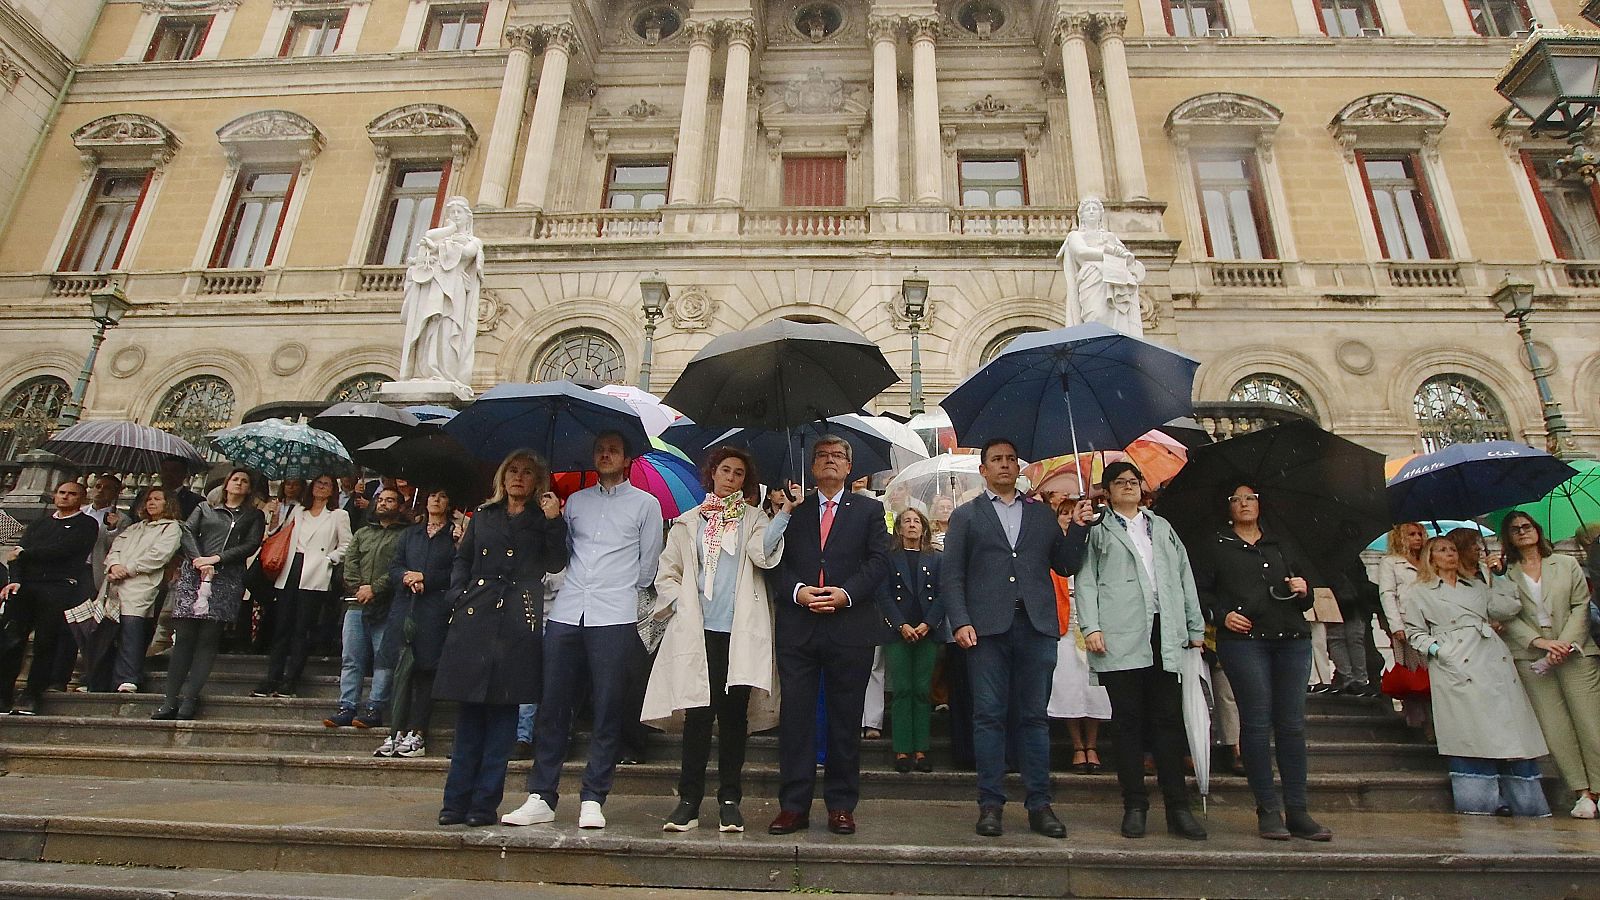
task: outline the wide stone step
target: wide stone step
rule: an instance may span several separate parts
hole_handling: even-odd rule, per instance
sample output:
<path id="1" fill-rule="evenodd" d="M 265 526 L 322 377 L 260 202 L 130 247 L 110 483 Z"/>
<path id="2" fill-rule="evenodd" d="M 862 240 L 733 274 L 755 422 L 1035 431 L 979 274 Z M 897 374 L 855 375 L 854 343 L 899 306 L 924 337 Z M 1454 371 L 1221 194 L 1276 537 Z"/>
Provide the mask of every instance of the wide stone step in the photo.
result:
<path id="1" fill-rule="evenodd" d="M 213 672 L 207 681 L 203 696 L 247 696 L 263 682 L 264 676 L 241 672 Z M 339 675 L 315 675 L 307 674 L 297 682 L 296 693 L 297 697 L 336 701 L 340 694 Z M 143 687 L 144 692 L 159 694 L 165 693 L 167 672 L 154 672 L 147 675 Z M 370 683 L 370 679 L 363 679 L 363 697 Z"/>
<path id="2" fill-rule="evenodd" d="M 7 717 L 3 733 L 5 742 L 22 745 L 143 747 L 251 751 L 271 750 L 308 754 L 369 754 L 381 742 L 389 729 L 327 728 L 319 722 L 298 723 L 203 720 L 182 723 L 133 718 L 47 716 Z M 1309 747 L 1311 769 L 1324 772 L 1436 771 L 1441 763 L 1432 746 L 1407 742 L 1348 741 L 1313 741 Z M 771 733 L 751 736 L 746 757 L 752 763 L 777 764 L 778 738 Z M 889 741 L 863 741 L 862 750 L 863 767 L 892 770 L 894 755 Z M 653 733 L 648 747 L 654 760 L 681 759 L 681 735 Z M 1066 739 L 1052 742 L 1054 768 L 1064 771 L 1070 767 L 1072 746 Z M 949 742 L 940 738 L 929 751 L 937 766 L 949 768 Z M 436 753 L 448 752 L 452 733 L 439 728 L 430 741 Z M 573 756 L 587 754 L 587 733 L 578 733 Z M 1103 760 L 1110 760 L 1114 743 L 1109 736 L 1102 742 Z"/>
<path id="3" fill-rule="evenodd" d="M 1158 814 L 1149 839 L 1129 842 L 1115 834 L 1121 804 L 1111 801 L 1056 806 L 1071 831 L 1069 840 L 1055 841 L 1029 833 L 1016 805 L 1007 812 L 1005 837 L 984 840 L 971 833 L 975 811 L 970 800 L 905 802 L 869 796 L 856 810 L 860 833 L 848 837 L 826 833 L 817 808 L 812 830 L 778 838 L 761 830 L 776 810 L 772 801 L 751 794 L 742 806 L 751 831 L 727 836 L 705 827 L 681 836 L 660 831 L 669 799 L 636 797 L 619 790 L 606 804 L 607 829 L 579 832 L 572 803 L 562 803 L 555 825 L 530 827 L 438 828 L 439 789 L 332 790 L 324 786 L 281 785 L 266 806 L 257 786 L 211 782 L 125 781 L 12 775 L 0 781 L 6 803 L 0 818 L 0 857 L 53 862 L 208 867 L 244 870 L 629 886 L 703 892 L 715 889 L 961 895 L 1152 897 L 1446 898 L 1515 896 L 1522 900 L 1600 896 L 1600 839 L 1593 823 L 1569 820 L 1509 821 L 1423 812 L 1383 813 L 1319 808 L 1318 817 L 1338 835 L 1332 844 L 1266 843 L 1255 837 L 1252 807 L 1216 798 L 1206 820 L 1212 839 L 1200 845 L 1166 836 Z"/>

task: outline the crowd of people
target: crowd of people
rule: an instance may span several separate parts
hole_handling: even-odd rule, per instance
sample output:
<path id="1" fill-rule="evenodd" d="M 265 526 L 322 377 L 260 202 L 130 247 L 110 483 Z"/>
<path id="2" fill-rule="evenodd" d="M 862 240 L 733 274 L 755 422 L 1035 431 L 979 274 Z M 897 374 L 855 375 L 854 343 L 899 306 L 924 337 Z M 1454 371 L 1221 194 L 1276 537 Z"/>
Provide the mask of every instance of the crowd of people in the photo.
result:
<path id="1" fill-rule="evenodd" d="M 258 474 L 235 468 L 203 498 L 174 464 L 123 511 L 116 477 L 58 485 L 53 512 L 30 524 L 6 559 L 0 626 L 0 708 L 27 716 L 77 672 L 83 690 L 140 692 L 148 653 L 169 646 L 164 698 L 152 718 L 192 720 L 223 642 L 268 655 L 257 697 L 297 697 L 308 658 L 334 633 L 341 657 L 340 696 L 325 726 L 389 729 L 374 756 L 425 756 L 435 703 L 455 703 L 455 730 L 439 825 L 554 823 L 574 717 L 586 709 L 592 726 L 577 808 L 579 828 L 601 829 L 618 761 L 643 758 L 645 725 L 683 733 L 677 800 L 662 827 L 676 833 L 700 827 L 714 736 L 717 747 L 716 827 L 742 833 L 742 776 L 749 734 L 777 728 L 780 786 L 771 835 L 809 829 L 819 780 L 828 831 L 855 833 L 862 741 L 885 724 L 868 700 L 886 670 L 893 699 L 887 716 L 897 772 L 932 771 L 932 709 L 948 704 L 952 757 L 976 770 L 977 835 L 1003 835 L 1007 771 L 1020 772 L 1028 829 L 1056 839 L 1068 831 L 1052 808 L 1050 719 L 1067 719 L 1076 771 L 1099 770 L 1098 723 L 1110 720 L 1126 838 L 1147 834 L 1147 770 L 1157 778 L 1168 833 L 1195 841 L 1208 836 L 1188 797 L 1182 680 L 1200 656 L 1212 670 L 1219 737 L 1254 793 L 1260 838 L 1330 841 L 1333 833 L 1309 813 L 1306 701 L 1316 659 L 1332 657 L 1332 690 L 1372 697 L 1373 615 L 1390 638 L 1395 670 L 1426 674 L 1431 687 L 1405 696 L 1405 720 L 1437 739 L 1461 813 L 1549 815 L 1536 760 L 1548 753 L 1574 796 L 1573 817 L 1594 819 L 1600 782 L 1600 652 L 1591 633 L 1590 589 L 1575 559 L 1556 552 L 1532 517 L 1512 512 L 1500 526 L 1502 553 L 1490 554 L 1473 528 L 1430 539 L 1420 523 L 1395 526 L 1372 581 L 1360 565 L 1314 585 L 1296 548 L 1262 525 L 1272 499 L 1245 482 L 1217 494 L 1215 534 L 1189 546 L 1149 505 L 1150 489 L 1131 461 L 1108 464 L 1093 496 L 1030 497 L 1019 489 L 1016 447 L 998 438 L 979 450 L 983 489 L 971 498 L 884 502 L 851 481 L 852 445 L 830 434 L 813 444 L 807 482 L 764 489 L 752 455 L 731 446 L 710 450 L 703 465 L 705 500 L 672 520 L 627 476 L 636 448 L 611 432 L 594 440 L 595 484 L 559 500 L 543 459 L 519 450 L 498 465 L 489 501 L 468 513 L 450 490 L 322 476 L 284 480 L 270 499 Z M 523 802 L 500 815 L 509 759 L 532 758 Z M 1342 622 L 1313 622 L 1316 590 L 1331 590 Z M 20 694 L 15 690 L 31 636 L 32 661 Z"/>

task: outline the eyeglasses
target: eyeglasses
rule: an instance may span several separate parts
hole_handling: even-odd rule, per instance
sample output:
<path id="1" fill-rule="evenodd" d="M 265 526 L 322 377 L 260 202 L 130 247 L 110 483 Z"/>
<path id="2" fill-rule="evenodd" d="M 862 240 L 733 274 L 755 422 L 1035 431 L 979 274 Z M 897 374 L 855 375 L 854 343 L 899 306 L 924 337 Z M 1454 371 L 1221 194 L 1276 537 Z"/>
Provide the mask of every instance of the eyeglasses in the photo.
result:
<path id="1" fill-rule="evenodd" d="M 1140 479 L 1136 478 L 1118 478 L 1108 483 L 1112 487 L 1136 487 L 1140 485 Z"/>
<path id="2" fill-rule="evenodd" d="M 820 460 L 845 461 L 849 460 L 848 454 L 842 451 L 820 451 L 814 454 L 814 458 Z"/>
<path id="3" fill-rule="evenodd" d="M 1242 504 L 1248 502 L 1260 502 L 1260 495 L 1256 493 L 1250 493 L 1248 494 L 1231 496 L 1228 498 L 1230 503 L 1237 504 Z"/>
<path id="4" fill-rule="evenodd" d="M 1511 533 L 1519 533 L 1536 532 L 1537 528 L 1533 523 L 1518 523 L 1510 526 L 1507 531 Z"/>

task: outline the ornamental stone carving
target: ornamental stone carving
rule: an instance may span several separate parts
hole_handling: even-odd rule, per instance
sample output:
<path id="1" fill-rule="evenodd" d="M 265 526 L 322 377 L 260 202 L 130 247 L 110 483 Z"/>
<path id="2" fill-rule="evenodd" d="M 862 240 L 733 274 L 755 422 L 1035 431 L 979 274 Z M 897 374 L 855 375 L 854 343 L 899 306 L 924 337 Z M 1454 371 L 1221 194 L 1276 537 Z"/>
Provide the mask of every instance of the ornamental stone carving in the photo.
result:
<path id="1" fill-rule="evenodd" d="M 965 107 L 966 112 L 992 117 L 998 114 L 1012 109 L 1011 105 L 995 98 L 991 93 L 983 98 L 972 102 Z"/>
<path id="2" fill-rule="evenodd" d="M 1061 43 L 1074 39 L 1084 40 L 1092 35 L 1094 24 L 1094 15 L 1087 13 L 1074 13 L 1059 16 L 1054 23 L 1053 37 L 1056 42 Z"/>
<path id="3" fill-rule="evenodd" d="M 784 0 L 771 6 L 766 16 L 765 42 L 769 45 L 800 45 L 839 46 L 857 44 L 863 40 L 867 25 L 867 18 L 862 9 L 867 4 L 834 3 L 827 0 Z"/>
<path id="4" fill-rule="evenodd" d="M 697 286 L 688 286 L 678 291 L 669 297 L 665 310 L 666 316 L 676 329 L 687 331 L 697 331 L 706 329 L 712 324 L 718 305 L 716 301 L 704 288 Z"/>
<path id="5" fill-rule="evenodd" d="M 491 334 L 497 329 L 505 314 L 507 306 L 499 297 L 497 293 L 491 290 L 484 290 L 480 292 L 477 312 L 476 329 L 478 334 Z"/>
<path id="6" fill-rule="evenodd" d="M 89 166 L 108 160 L 150 161 L 159 167 L 170 161 L 181 145 L 177 137 L 167 128 L 148 116 L 130 113 L 119 113 L 94 120 L 74 130 L 71 139 Z"/>
<path id="7" fill-rule="evenodd" d="M 505 30 L 505 40 L 509 49 L 525 51 L 531 54 L 542 52 L 543 46 L 543 41 L 535 26 L 513 26 Z"/>
<path id="8" fill-rule="evenodd" d="M 920 16 L 918 17 L 908 17 L 906 21 L 906 27 L 910 40 L 914 43 L 921 41 L 935 42 L 940 34 L 943 24 L 941 19 L 934 16 Z"/>
<path id="9" fill-rule="evenodd" d="M 718 21 L 692 20 L 685 24 L 682 30 L 691 45 L 700 44 L 711 46 L 715 44 L 721 30 L 721 25 Z"/>
<path id="10" fill-rule="evenodd" d="M 1437 104 L 1416 96 L 1398 93 L 1376 93 L 1359 98 L 1346 105 L 1329 123 L 1329 130 L 1340 145 L 1347 160 L 1353 160 L 1354 151 L 1360 146 L 1388 145 L 1386 150 L 1398 146 L 1419 146 L 1431 154 L 1436 151 L 1437 141 L 1449 118 L 1449 112 Z"/>
<path id="11" fill-rule="evenodd" d="M 887 313 L 893 328 L 898 331 L 906 332 L 910 330 L 911 320 L 906 311 L 904 294 L 897 290 L 891 298 L 883 302 L 882 307 Z M 925 311 L 920 321 L 920 327 L 923 334 L 928 332 L 937 312 L 935 297 L 931 292 L 925 300 Z"/>
<path id="12" fill-rule="evenodd" d="M 1375 353 L 1370 346 L 1360 340 L 1346 340 L 1338 345 L 1335 350 L 1335 358 L 1340 367 L 1350 374 L 1361 376 L 1369 373 L 1375 368 Z"/>
<path id="13" fill-rule="evenodd" d="M 146 350 L 141 344 L 131 344 L 120 349 L 113 356 L 111 360 L 111 374 L 120 379 L 129 377 L 141 370 L 146 360 Z"/>
<path id="14" fill-rule="evenodd" d="M 829 77 L 821 66 L 812 66 L 805 75 L 793 79 L 784 86 L 783 103 L 786 111 L 805 114 L 824 114 L 840 112 L 844 107 L 846 97 L 843 79 Z"/>
<path id="15" fill-rule="evenodd" d="M 559 48 L 570 54 L 575 54 L 579 52 L 582 46 L 579 34 L 575 26 L 570 21 L 552 24 L 545 24 L 534 26 L 542 42 L 543 47 L 546 52 L 553 47 Z"/>
<path id="16" fill-rule="evenodd" d="M 749 18 L 724 20 L 722 24 L 725 40 L 730 45 L 738 43 L 752 48 L 756 45 L 757 33 L 755 20 Z"/>
<path id="17" fill-rule="evenodd" d="M 298 114 L 283 110 L 264 110 L 247 114 L 231 121 L 217 130 L 217 138 L 231 157 L 260 145 L 279 145 L 295 151 L 303 158 L 319 153 L 326 141 L 313 123 Z"/>
<path id="18" fill-rule="evenodd" d="M 235 9 L 242 4 L 243 0 L 142 0 L 141 7 L 145 13 L 173 13 L 218 12 Z"/>
<path id="19" fill-rule="evenodd" d="M 6 55 L 0 52 L 0 85 L 4 85 L 4 89 L 8 92 L 15 88 L 24 73 L 22 67 Z"/>
<path id="20" fill-rule="evenodd" d="M 463 138 L 472 143 L 476 143 L 476 134 L 470 123 L 461 113 L 448 107 L 430 103 L 419 103 L 396 108 L 378 116 L 367 125 L 367 134 L 374 140 L 387 137 L 434 135 L 446 135 Z"/>
<path id="21" fill-rule="evenodd" d="M 868 18 L 866 26 L 867 33 L 871 42 L 886 41 L 892 42 L 896 41 L 903 26 L 903 18 L 896 16 L 874 15 Z"/>
<path id="22" fill-rule="evenodd" d="M 279 346 L 271 355 L 269 364 L 273 373 L 281 377 L 292 375 L 299 371 L 305 364 L 308 354 L 307 347 L 297 342 L 288 342 Z"/>
<path id="23" fill-rule="evenodd" d="M 1128 20 L 1126 15 L 1121 13 L 1111 13 L 1107 14 L 1096 14 L 1095 21 L 1099 35 L 1102 40 L 1110 37 L 1121 38 L 1124 34 Z"/>
<path id="24" fill-rule="evenodd" d="M 659 114 L 660 110 L 659 106 L 642 98 L 622 110 L 622 114 L 635 120 L 641 120 L 653 117 Z"/>

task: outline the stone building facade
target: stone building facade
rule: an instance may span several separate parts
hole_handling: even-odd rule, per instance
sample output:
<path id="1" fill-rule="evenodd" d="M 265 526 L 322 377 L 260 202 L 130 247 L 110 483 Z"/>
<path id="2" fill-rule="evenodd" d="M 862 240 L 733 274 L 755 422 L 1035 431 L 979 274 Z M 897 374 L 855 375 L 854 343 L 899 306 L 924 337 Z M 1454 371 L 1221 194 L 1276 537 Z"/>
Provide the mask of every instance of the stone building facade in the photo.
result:
<path id="1" fill-rule="evenodd" d="M 488 247 L 474 386 L 579 374 L 633 382 L 645 344 L 639 280 L 659 273 L 672 294 L 653 341 L 653 387 L 661 392 L 710 336 L 785 316 L 850 325 L 879 342 L 902 375 L 910 372 L 911 325 L 899 295 L 908 276 L 932 282 L 920 356 L 930 405 L 1018 332 L 1063 325 L 1066 293 L 1056 252 L 1083 196 L 1105 197 L 1111 226 L 1146 263 L 1145 334 L 1200 358 L 1197 400 L 1297 404 L 1326 426 L 1390 454 L 1497 435 L 1543 443 L 1541 408 L 1516 335 L 1488 299 L 1506 274 L 1535 283 L 1540 310 L 1533 321 L 1554 389 L 1582 446 L 1600 444 L 1600 222 L 1592 193 L 1549 173 L 1559 143 L 1529 137 L 1492 86 L 1530 22 L 1580 25 L 1574 0 L 131 0 L 107 0 L 0 243 L 0 455 L 23 448 L 25 418 L 74 379 L 89 341 L 88 294 L 117 285 L 136 307 L 105 342 L 85 415 L 132 418 L 199 435 L 269 401 L 359 396 L 398 368 L 403 259 L 450 194 L 467 196 Z M 880 397 L 879 409 L 906 409 L 908 381 Z"/>

